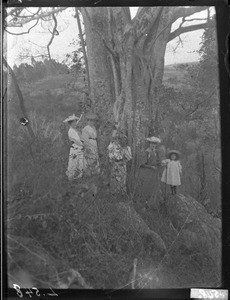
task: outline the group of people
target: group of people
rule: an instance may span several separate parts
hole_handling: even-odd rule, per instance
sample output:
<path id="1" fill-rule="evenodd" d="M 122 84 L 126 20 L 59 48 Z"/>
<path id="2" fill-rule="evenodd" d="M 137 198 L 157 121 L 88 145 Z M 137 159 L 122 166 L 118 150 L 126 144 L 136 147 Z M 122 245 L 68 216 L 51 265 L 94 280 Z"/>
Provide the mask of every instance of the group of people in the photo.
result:
<path id="1" fill-rule="evenodd" d="M 86 114 L 87 124 L 80 133 L 78 124 L 81 119 L 74 115 L 67 118 L 64 122 L 69 124 L 68 136 L 71 143 L 68 166 L 66 173 L 69 180 L 79 179 L 85 174 L 89 176 L 93 175 L 97 175 L 101 172 L 100 168 L 98 151 L 96 126 L 97 116 L 93 113 Z M 176 150 L 169 151 L 166 159 L 159 155 L 159 150 L 157 145 L 161 144 L 161 140 L 157 137 L 152 136 L 146 139 L 149 143 L 149 146 L 146 150 L 146 160 L 140 167 L 145 170 L 145 185 L 155 186 L 154 190 L 157 195 L 156 191 L 159 187 L 159 167 L 164 167 L 164 169 L 160 179 L 163 183 L 170 185 L 172 194 L 176 194 L 176 187 L 180 185 L 181 183 L 180 177 L 182 173 L 182 167 L 179 160 L 180 153 Z M 110 166 L 110 188 L 112 193 L 126 193 L 127 167 L 127 162 L 131 161 L 132 157 L 131 149 L 128 145 L 128 140 L 126 135 L 122 132 L 114 130 L 112 136 L 111 141 L 107 149 Z"/>
<path id="2" fill-rule="evenodd" d="M 74 115 L 70 116 L 64 120 L 64 123 L 68 123 L 69 125 L 68 137 L 71 143 L 68 166 L 66 173 L 69 180 L 78 179 L 82 177 L 84 173 L 91 175 L 100 174 L 99 158 L 98 154 L 97 137 L 97 133 L 95 125 L 97 120 L 97 116 L 92 113 L 86 115 L 87 122 L 88 124 L 82 129 L 81 133 L 78 125 L 81 118 Z"/>
<path id="3" fill-rule="evenodd" d="M 150 171 L 146 174 L 147 171 L 145 170 L 145 178 L 147 177 L 145 185 L 151 185 L 155 196 L 157 196 L 157 193 L 160 189 L 160 181 L 170 186 L 172 194 L 176 194 L 177 190 L 176 191 L 177 186 L 181 185 L 181 179 L 180 179 L 182 172 L 182 168 L 181 164 L 179 160 L 180 155 L 179 151 L 175 150 L 170 150 L 167 154 L 167 158 L 165 158 L 165 150 L 158 146 L 161 144 L 161 140 L 157 137 L 152 136 L 145 139 L 149 142 L 149 146 L 146 150 L 146 162 L 140 166 Z M 161 170 L 163 166 L 164 169 L 161 175 Z"/>

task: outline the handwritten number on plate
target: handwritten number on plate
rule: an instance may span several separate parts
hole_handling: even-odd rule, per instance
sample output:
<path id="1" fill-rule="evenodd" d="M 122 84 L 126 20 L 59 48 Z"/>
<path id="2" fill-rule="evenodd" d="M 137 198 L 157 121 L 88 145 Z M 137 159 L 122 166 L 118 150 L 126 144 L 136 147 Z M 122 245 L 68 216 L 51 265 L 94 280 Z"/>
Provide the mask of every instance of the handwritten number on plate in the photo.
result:
<path id="1" fill-rule="evenodd" d="M 23 297 L 23 294 L 21 290 L 20 291 L 20 286 L 16 284 L 13 284 L 13 288 L 17 291 L 17 295 L 21 298 Z"/>
<path id="2" fill-rule="evenodd" d="M 32 297 L 31 294 L 33 295 L 33 291 L 29 288 L 27 288 L 27 292 L 26 290 L 25 294 L 28 294 L 30 298 Z"/>
<path id="3" fill-rule="evenodd" d="M 42 295 L 38 292 L 40 291 L 35 287 L 32 287 L 32 289 L 36 290 L 36 296 L 40 297 Z"/>
<path id="4" fill-rule="evenodd" d="M 57 296 L 59 295 L 55 293 L 52 289 L 51 287 L 50 289 L 53 293 L 54 294 L 50 293 L 47 293 L 47 295 L 52 296 Z"/>

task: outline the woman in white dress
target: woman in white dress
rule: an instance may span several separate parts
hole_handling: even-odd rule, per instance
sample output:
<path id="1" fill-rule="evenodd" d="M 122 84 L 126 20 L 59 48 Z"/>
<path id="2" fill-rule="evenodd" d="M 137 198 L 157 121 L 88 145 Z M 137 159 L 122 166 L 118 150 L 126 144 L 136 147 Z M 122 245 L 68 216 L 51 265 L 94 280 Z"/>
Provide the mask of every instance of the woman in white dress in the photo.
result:
<path id="1" fill-rule="evenodd" d="M 97 116 L 96 115 L 92 113 L 88 113 L 86 116 L 88 123 L 83 129 L 82 132 L 82 137 L 84 140 L 86 148 L 85 157 L 87 162 L 87 166 L 88 172 L 91 175 L 95 175 L 100 173 L 99 159 L 97 141 L 97 133 L 96 129 L 95 124 L 97 120 Z"/>
<path id="2" fill-rule="evenodd" d="M 83 172 L 86 168 L 86 161 L 84 155 L 84 148 L 82 139 L 77 129 L 78 123 L 80 119 L 74 115 L 73 115 L 64 120 L 64 123 L 68 123 L 70 127 L 68 133 L 69 140 L 70 140 L 72 144 L 70 150 L 68 166 L 66 173 L 66 176 L 67 174 L 69 180 L 78 179 L 82 177 L 83 176 Z"/>
<path id="3" fill-rule="evenodd" d="M 180 185 L 181 185 L 181 181 L 180 177 L 182 173 L 182 167 L 180 163 L 179 158 L 180 153 L 179 152 L 175 150 L 171 150 L 170 152 L 169 150 L 168 156 L 169 158 L 162 161 L 162 165 L 166 166 L 165 167 L 165 168 L 162 175 L 161 181 L 169 185 L 170 185 L 172 194 L 176 194 L 176 187 Z"/>

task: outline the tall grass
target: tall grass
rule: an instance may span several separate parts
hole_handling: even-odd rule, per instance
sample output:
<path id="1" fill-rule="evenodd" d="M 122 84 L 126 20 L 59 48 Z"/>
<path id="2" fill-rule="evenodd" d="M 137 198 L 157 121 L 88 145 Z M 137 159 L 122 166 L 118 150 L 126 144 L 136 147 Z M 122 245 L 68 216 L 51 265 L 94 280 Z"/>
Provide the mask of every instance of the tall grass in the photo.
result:
<path id="1" fill-rule="evenodd" d="M 83 188 L 85 183 L 90 185 L 90 181 L 76 184 L 68 182 L 65 175 L 68 159 L 68 147 L 65 140 L 67 132 L 57 124 L 32 113 L 29 118 L 31 125 L 36 137 L 36 141 L 31 142 L 26 127 L 17 124 L 17 120 L 10 120 L 8 128 L 9 135 L 8 142 L 8 171 L 7 218 L 6 222 L 7 228 L 9 274 L 15 274 L 16 270 L 25 270 L 31 274 L 37 287 L 59 287 L 61 281 L 64 286 L 69 287 L 70 283 L 65 283 L 70 275 L 72 269 L 77 270 L 89 285 L 95 288 L 131 288 L 130 276 L 133 265 L 133 260 L 137 257 L 138 267 L 135 287 L 140 288 L 154 288 L 181 287 L 197 281 L 199 274 L 203 274 L 198 283 L 205 284 L 210 280 L 215 281 L 214 271 L 205 264 L 199 265 L 199 254 L 195 257 L 195 253 L 187 255 L 177 248 L 177 242 L 160 264 L 155 262 L 146 248 L 140 235 L 124 225 L 119 214 L 113 208 L 113 203 L 125 200 L 112 197 L 108 189 L 103 184 L 103 178 L 98 178 L 98 189 L 96 197 L 91 191 Z M 160 235 L 169 249 L 175 239 L 177 233 L 166 216 L 159 211 L 144 210 L 140 207 L 141 199 L 135 199 L 134 206 L 139 214 L 149 227 Z M 204 253 L 200 253 L 200 258 L 205 257 Z M 174 274 L 179 274 L 177 279 Z"/>

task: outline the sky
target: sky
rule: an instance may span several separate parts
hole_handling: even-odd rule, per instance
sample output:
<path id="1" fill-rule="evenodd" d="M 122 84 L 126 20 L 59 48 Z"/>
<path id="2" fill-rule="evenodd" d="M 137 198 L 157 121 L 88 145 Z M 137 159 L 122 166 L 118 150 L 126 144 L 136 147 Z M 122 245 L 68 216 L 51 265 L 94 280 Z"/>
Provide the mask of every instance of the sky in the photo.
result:
<path id="1" fill-rule="evenodd" d="M 7 44 L 7 60 L 11 67 L 15 64 L 18 65 L 22 62 L 30 63 L 30 59 L 22 59 L 22 55 L 31 55 L 35 56 L 43 54 L 47 54 L 46 46 L 51 36 L 48 30 L 49 25 L 44 21 L 42 26 L 35 26 L 29 34 L 21 35 L 18 36 L 7 34 L 6 38 Z M 69 8 L 59 14 L 58 19 L 58 27 L 59 35 L 55 37 L 50 48 L 51 57 L 61 62 L 65 59 L 66 55 L 77 49 L 74 45 L 71 45 L 74 39 L 77 39 L 78 33 L 77 19 L 73 17 L 75 13 L 74 8 Z M 203 30 L 197 30 L 197 31 L 186 33 L 181 36 L 183 43 L 177 47 L 178 39 L 177 38 L 167 44 L 165 59 L 165 64 L 168 65 L 176 63 L 183 63 L 197 61 L 199 60 L 199 54 L 195 51 L 199 50 L 203 32 Z M 207 11 L 193 14 L 193 18 L 203 18 L 207 16 Z M 131 7 L 131 16 L 134 17 L 138 8 L 136 7 Z M 22 30 L 26 31 L 31 25 L 30 23 L 28 27 L 14 29 L 14 33 Z M 181 20 L 179 20 L 173 24 L 172 31 L 179 26 Z M 189 23 L 189 25 L 196 24 L 203 21 L 194 21 Z M 9 30 L 13 31 L 10 27 Z M 174 51 L 176 47 L 176 51 Z"/>

